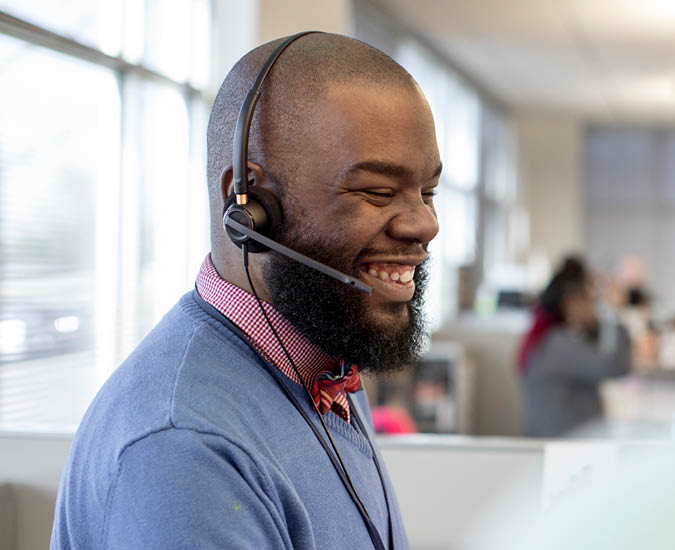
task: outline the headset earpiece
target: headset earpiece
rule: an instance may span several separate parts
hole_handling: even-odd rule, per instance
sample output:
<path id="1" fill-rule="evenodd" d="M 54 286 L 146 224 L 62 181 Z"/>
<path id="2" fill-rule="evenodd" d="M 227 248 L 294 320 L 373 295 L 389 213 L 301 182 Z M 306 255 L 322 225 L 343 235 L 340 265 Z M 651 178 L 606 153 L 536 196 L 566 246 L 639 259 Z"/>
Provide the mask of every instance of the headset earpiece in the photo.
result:
<path id="1" fill-rule="evenodd" d="M 273 238 L 277 234 L 282 222 L 282 210 L 278 199 L 275 194 L 267 190 L 253 186 L 248 188 L 248 201 L 246 205 L 236 205 L 236 196 L 233 192 L 228 198 L 224 206 L 223 225 L 224 229 L 234 244 L 241 248 L 243 243 L 247 243 L 249 252 L 255 253 L 269 251 L 267 247 L 241 234 L 227 226 L 225 222 L 228 216 L 249 228 L 268 237 Z"/>

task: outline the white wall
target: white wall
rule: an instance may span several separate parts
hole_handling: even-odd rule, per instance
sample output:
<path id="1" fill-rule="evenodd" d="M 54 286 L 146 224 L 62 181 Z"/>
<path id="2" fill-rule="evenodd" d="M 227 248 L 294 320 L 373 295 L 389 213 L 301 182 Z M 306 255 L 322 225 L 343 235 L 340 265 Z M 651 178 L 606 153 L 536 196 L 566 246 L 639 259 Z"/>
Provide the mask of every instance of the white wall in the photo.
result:
<path id="1" fill-rule="evenodd" d="M 213 22 L 211 79 L 210 88 L 214 97 L 226 75 L 238 59 L 258 44 L 257 33 L 259 14 L 257 0 L 219 0 L 212 3 L 212 12 Z"/>
<path id="2" fill-rule="evenodd" d="M 280 37 L 307 30 L 319 30 L 332 33 L 349 34 L 351 27 L 351 0 L 326 0 L 319 2 L 312 0 L 285 0 L 281 2 L 277 0 L 258 0 L 259 12 L 257 42 L 261 44 Z"/>
<path id="3" fill-rule="evenodd" d="M 583 158 L 583 124 L 573 117 L 542 113 L 517 112 L 514 117 L 516 129 L 518 154 L 517 160 L 519 193 L 529 217 L 529 228 L 530 250 L 532 254 L 543 254 L 554 266 L 565 253 L 584 250 Z"/>
<path id="4" fill-rule="evenodd" d="M 212 39 L 213 54 L 211 91 L 215 94 L 225 76 L 237 60 L 252 48 L 272 40 L 306 30 L 315 30 L 343 34 L 351 34 L 352 24 L 352 0 L 328 0 L 320 2 L 309 0 L 219 0 L 212 4 L 215 27 Z"/>

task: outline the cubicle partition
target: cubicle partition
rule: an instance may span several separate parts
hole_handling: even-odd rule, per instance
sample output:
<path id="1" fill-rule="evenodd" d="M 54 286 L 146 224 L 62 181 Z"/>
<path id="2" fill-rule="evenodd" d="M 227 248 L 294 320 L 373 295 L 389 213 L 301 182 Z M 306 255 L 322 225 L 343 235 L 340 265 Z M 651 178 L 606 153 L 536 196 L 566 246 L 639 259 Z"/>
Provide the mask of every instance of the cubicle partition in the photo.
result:
<path id="1" fill-rule="evenodd" d="M 454 436 L 412 436 L 381 439 L 381 446 L 384 458 L 397 492 L 413 549 L 465 548 L 467 530 L 473 520 L 523 472 L 533 472 L 530 507 L 538 506 L 540 476 L 543 452 L 541 443 L 503 439 L 473 438 Z M 14 510 L 14 525 L 0 531 L 0 548 L 27 550 L 47 548 L 51 530 L 53 511 L 59 480 L 73 438 L 68 435 L 45 435 L 10 433 L 0 433 L 0 487 L 5 485 L 5 490 L 0 490 L 0 510 Z"/>
<path id="2" fill-rule="evenodd" d="M 655 477 L 656 486 L 662 486 L 670 477 L 671 465 L 675 463 L 675 448 L 667 442 L 554 441 L 439 435 L 414 435 L 380 438 L 378 442 L 395 489 L 413 550 L 504 550 L 509 533 L 535 524 L 542 511 L 555 510 L 581 487 L 618 486 L 634 483 L 639 487 L 644 476 L 653 469 L 639 462 L 632 469 L 625 467 L 637 457 L 650 455 L 655 447 L 668 450 L 666 466 L 668 476 Z M 70 435 L 41 435 L 0 432 L 0 549 L 31 550 L 47 548 L 49 544 L 56 493 L 72 439 Z M 645 485 L 643 500 L 649 502 L 661 494 Z M 603 500 L 602 509 L 610 505 Z M 670 510 L 670 496 L 666 501 Z"/>
<path id="3" fill-rule="evenodd" d="M 50 538 L 56 494 L 61 475 L 72 441 L 72 434 L 27 434 L 7 432 L 0 432 L 0 487 L 5 487 L 0 493 L 0 517 L 4 511 L 15 520 L 4 522 L 0 531 L 0 549 L 23 550 L 34 550 L 48 548 Z"/>
<path id="4" fill-rule="evenodd" d="M 523 517 L 535 517 L 540 510 L 545 448 L 544 441 L 504 438 L 416 435 L 412 436 L 380 439 L 380 447 L 395 488 L 412 548 L 416 550 L 467 549 L 478 547 L 485 542 L 482 524 L 488 515 L 500 515 L 500 508 L 507 510 L 516 503 Z"/>

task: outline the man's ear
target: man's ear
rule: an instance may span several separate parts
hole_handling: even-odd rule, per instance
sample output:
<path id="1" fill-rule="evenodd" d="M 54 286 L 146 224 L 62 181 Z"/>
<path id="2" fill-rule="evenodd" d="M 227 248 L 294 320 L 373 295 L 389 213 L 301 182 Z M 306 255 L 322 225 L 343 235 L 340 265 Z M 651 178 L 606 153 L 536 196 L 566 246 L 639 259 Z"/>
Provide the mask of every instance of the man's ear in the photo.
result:
<path id="1" fill-rule="evenodd" d="M 248 172 L 248 186 L 250 187 L 256 185 L 263 187 L 267 178 L 265 172 L 261 166 L 253 162 L 249 161 L 247 164 Z M 223 202 L 226 202 L 228 197 L 233 193 L 234 182 L 232 166 L 231 165 L 226 168 L 221 177 L 221 181 L 220 185 Z"/>
<path id="2" fill-rule="evenodd" d="M 224 204 L 227 200 L 227 198 L 231 193 L 233 185 L 233 172 L 232 167 L 230 164 L 223 172 L 220 181 L 220 186 L 221 198 Z"/>

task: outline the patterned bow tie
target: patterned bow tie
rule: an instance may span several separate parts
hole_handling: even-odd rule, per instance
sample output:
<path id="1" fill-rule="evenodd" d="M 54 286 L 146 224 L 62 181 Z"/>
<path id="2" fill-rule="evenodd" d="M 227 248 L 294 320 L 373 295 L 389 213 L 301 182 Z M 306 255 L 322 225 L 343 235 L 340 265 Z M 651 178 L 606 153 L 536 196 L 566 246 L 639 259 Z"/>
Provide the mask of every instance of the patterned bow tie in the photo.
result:
<path id="1" fill-rule="evenodd" d="M 322 415 L 327 413 L 332 407 L 336 413 L 349 422 L 348 406 L 344 392 L 353 392 L 358 391 L 361 387 L 361 377 L 357 370 L 357 366 L 353 364 L 347 366 L 344 360 L 340 360 L 332 371 L 330 370 L 321 371 L 315 377 L 312 384 L 312 393 L 314 401 Z"/>

